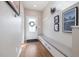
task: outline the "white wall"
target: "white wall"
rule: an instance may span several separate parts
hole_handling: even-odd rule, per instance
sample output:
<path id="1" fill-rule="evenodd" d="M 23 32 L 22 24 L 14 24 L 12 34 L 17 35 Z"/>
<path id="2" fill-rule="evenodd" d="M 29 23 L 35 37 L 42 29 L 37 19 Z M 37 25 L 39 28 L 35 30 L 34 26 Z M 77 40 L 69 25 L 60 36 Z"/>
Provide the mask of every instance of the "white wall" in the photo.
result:
<path id="1" fill-rule="evenodd" d="M 20 33 L 20 39 L 17 40 L 17 56 L 19 56 L 21 52 L 22 48 L 21 49 L 21 44 L 25 43 L 24 42 L 24 8 L 23 3 L 24 2 L 20 1 L 20 14 L 21 20 L 21 24 L 17 23 L 20 25 L 20 31 L 21 35 Z M 16 1 L 15 0 L 15 2 L 16 2 Z M 17 0 L 17 2 L 18 2 L 18 1 Z"/>
<path id="2" fill-rule="evenodd" d="M 67 1 L 59 1 L 55 2 L 49 2 L 48 6 L 44 9 L 43 14 L 43 34 L 47 37 L 53 40 L 47 40 L 51 42 L 54 40 L 54 41 L 60 43 L 57 45 L 63 45 L 63 47 L 56 47 L 59 49 L 64 53 L 69 56 L 71 56 L 71 52 L 69 51 L 71 51 L 72 43 L 72 33 L 66 33 L 62 32 L 62 14 L 63 10 L 74 4 L 78 2 L 76 1 L 71 1 L 73 2 Z M 60 25 L 60 31 L 59 32 L 55 32 L 54 29 L 54 16 L 57 16 L 55 15 L 59 15 L 60 19 L 59 17 L 60 23 L 59 22 Z M 55 13 L 51 15 L 50 10 L 50 8 L 53 8 L 56 7 L 56 12 Z M 66 48 L 66 49 L 63 48 L 67 47 Z M 74 6 L 72 6 L 72 7 L 73 7 Z"/>
<path id="3" fill-rule="evenodd" d="M 33 16 L 37 18 L 37 25 L 38 29 L 37 27 L 38 33 L 38 35 L 42 33 L 42 16 L 41 18 L 42 14 L 40 11 L 39 11 L 27 9 L 25 7 L 25 17 Z M 26 38 L 26 35 L 28 31 L 29 30 L 26 30 L 27 26 L 25 25 L 26 26 L 25 31 L 26 29 L 25 33 L 26 31 L 25 35 Z M 27 19 L 26 17 L 25 19 Z M 33 34 L 32 36 L 34 36 Z M 26 21 L 27 23 L 27 20 Z M 30 36 L 30 35 L 29 34 L 29 36 Z"/>
<path id="4" fill-rule="evenodd" d="M 15 56 L 16 57 L 18 53 L 18 51 L 16 51 L 17 44 L 19 44 L 18 40 L 19 41 L 21 41 L 23 39 L 22 34 L 23 30 L 22 32 L 21 25 L 24 23 L 21 23 L 22 21 L 20 16 L 16 17 L 14 17 L 15 13 L 14 12 L 9 6 L 9 5 L 4 2 L 0 2 L 0 56 L 3 57 L 12 57 L 10 56 L 14 57 Z"/>
<path id="5" fill-rule="evenodd" d="M 72 32 L 73 30 L 72 34 L 73 38 L 72 36 L 72 47 L 73 57 L 79 57 L 79 26 L 75 26 L 74 28 L 73 26 Z"/>

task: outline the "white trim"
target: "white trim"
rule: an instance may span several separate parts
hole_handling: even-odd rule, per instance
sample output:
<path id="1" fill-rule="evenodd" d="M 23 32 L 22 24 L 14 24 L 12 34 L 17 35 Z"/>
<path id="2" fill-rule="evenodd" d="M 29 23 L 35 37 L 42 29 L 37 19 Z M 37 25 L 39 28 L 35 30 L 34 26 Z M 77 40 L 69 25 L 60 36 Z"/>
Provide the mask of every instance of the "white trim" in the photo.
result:
<path id="1" fill-rule="evenodd" d="M 20 56 L 22 49 L 21 47 L 19 50 L 19 52 L 17 56 L 17 57 L 21 57 Z"/>
<path id="2" fill-rule="evenodd" d="M 18 53 L 17 57 L 21 57 L 20 56 L 22 50 L 21 46 L 19 49 L 19 53 Z M 24 38 L 21 42 L 22 45 L 24 42 Z"/>

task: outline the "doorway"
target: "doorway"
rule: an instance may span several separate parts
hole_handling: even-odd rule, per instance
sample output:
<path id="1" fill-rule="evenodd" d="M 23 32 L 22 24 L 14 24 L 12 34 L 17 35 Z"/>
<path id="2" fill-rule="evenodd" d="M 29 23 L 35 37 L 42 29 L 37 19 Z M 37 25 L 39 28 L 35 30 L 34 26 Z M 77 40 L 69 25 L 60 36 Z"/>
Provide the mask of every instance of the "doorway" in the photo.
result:
<path id="1" fill-rule="evenodd" d="M 38 28 L 37 30 L 38 26 L 37 28 L 38 22 L 38 21 L 37 17 L 31 16 L 26 16 L 26 40 L 34 39 L 38 39 Z"/>

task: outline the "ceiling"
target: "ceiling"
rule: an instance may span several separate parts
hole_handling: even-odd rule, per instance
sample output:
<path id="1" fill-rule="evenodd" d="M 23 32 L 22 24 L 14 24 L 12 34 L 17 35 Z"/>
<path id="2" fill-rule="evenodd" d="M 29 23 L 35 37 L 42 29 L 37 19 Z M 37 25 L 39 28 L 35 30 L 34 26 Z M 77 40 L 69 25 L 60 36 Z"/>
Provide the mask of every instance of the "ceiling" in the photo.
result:
<path id="1" fill-rule="evenodd" d="M 41 11 L 47 6 L 48 2 L 49 1 L 24 1 L 23 3 L 25 8 L 34 10 Z"/>

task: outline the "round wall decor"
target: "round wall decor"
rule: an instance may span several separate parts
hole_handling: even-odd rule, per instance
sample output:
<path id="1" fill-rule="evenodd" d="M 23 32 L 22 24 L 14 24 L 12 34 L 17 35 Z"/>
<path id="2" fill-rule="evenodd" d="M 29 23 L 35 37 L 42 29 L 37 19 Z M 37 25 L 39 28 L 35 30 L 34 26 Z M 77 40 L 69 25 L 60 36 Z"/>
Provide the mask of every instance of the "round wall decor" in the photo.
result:
<path id="1" fill-rule="evenodd" d="M 31 27 L 35 26 L 35 22 L 34 21 L 30 21 L 29 24 Z"/>

